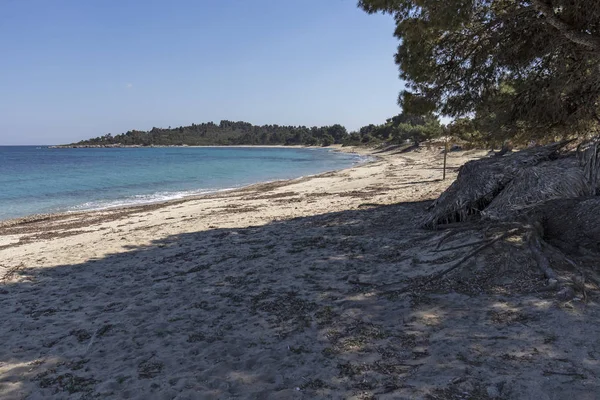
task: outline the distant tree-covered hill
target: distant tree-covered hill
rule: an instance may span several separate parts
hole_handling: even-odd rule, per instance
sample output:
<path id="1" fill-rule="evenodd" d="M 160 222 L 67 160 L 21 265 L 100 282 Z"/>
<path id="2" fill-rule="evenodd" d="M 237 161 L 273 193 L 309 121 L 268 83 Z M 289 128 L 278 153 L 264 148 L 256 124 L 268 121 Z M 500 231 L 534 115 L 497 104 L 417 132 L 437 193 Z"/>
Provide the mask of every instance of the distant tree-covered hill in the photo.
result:
<path id="1" fill-rule="evenodd" d="M 357 131 L 348 133 L 345 127 L 339 124 L 319 127 L 267 125 L 258 126 L 242 121 L 237 122 L 224 120 L 217 124 L 211 122 L 173 128 L 153 128 L 149 131 L 141 131 L 135 130 L 116 135 L 109 134 L 65 146 L 172 146 L 187 145 L 191 146 L 212 145 L 294 145 L 327 146 L 332 144 L 355 145 L 374 145 L 393 143 L 413 142 L 415 145 L 422 141 L 440 136 L 443 130 L 438 117 L 431 113 L 420 115 L 402 113 L 386 120 L 384 124 L 376 125 L 370 124 Z"/>
<path id="2" fill-rule="evenodd" d="M 224 120 L 217 124 L 211 122 L 173 128 L 153 128 L 149 131 L 141 131 L 135 130 L 113 136 L 110 134 L 79 142 L 72 145 L 139 145 L 143 146 L 188 145 L 312 145 L 325 146 L 337 143 L 342 143 L 348 136 L 348 132 L 344 126 L 337 124 L 329 126 L 318 127 L 266 125 L 258 126 L 245 122 L 236 122 Z"/>

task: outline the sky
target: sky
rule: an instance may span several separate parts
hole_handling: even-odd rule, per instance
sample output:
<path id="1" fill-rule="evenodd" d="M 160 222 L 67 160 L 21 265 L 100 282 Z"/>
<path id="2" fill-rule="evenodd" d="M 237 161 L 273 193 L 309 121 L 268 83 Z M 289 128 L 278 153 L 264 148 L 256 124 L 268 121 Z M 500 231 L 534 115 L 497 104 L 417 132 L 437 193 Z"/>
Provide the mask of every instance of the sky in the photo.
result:
<path id="1" fill-rule="evenodd" d="M 371 123 L 380 123 L 400 112 L 396 99 L 403 86 L 393 59 L 398 43 L 393 36 L 394 22 L 390 16 L 366 14 L 356 7 L 355 0 L 0 0 L 0 145 L 69 143 L 109 133 L 116 134 L 134 129 L 148 130 L 154 127 L 182 126 L 223 119 L 261 124 L 320 126 L 339 123 L 353 131 Z"/>

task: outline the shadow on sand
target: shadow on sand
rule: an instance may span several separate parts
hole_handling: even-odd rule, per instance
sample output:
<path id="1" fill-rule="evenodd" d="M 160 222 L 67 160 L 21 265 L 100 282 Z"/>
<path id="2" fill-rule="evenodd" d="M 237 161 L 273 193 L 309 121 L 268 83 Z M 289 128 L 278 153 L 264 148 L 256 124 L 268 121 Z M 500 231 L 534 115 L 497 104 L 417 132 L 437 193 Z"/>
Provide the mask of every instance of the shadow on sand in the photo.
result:
<path id="1" fill-rule="evenodd" d="M 407 283 L 442 269 L 463 254 L 434 251 L 443 233 L 412 228 L 428 202 L 373 207 L 275 222 L 262 226 L 234 229 L 216 229 L 161 238 L 149 245 L 80 264 L 43 268 L 28 265 L 0 286 L 0 306 L 2 310 L 0 362 L 0 398 L 155 398 L 160 399 L 237 398 L 310 399 L 314 398 L 443 399 L 599 399 L 600 327 L 596 302 L 563 304 L 541 294 L 525 294 L 502 266 L 503 256 L 490 251 L 495 262 L 483 267 L 479 258 L 471 262 L 472 279 L 459 275 L 452 281 L 458 285 L 400 296 L 376 294 L 374 286 L 391 282 Z M 448 246 L 479 238 L 474 230 L 457 236 Z M 540 275 L 537 271 L 517 277 L 535 284 Z"/>

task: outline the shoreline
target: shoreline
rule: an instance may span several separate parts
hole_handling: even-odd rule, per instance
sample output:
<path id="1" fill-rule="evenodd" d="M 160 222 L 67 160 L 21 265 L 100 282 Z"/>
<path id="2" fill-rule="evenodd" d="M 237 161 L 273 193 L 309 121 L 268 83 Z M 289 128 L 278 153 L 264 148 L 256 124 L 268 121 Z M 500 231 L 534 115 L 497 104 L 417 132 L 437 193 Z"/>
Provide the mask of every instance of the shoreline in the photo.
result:
<path id="1" fill-rule="evenodd" d="M 421 283 L 463 258 L 466 244 L 478 244 L 485 237 L 480 227 L 435 232 L 418 228 L 427 207 L 453 180 L 459 166 L 485 152 L 455 152 L 448 154 L 448 180 L 441 181 L 443 154 L 437 148 L 406 153 L 384 152 L 376 161 L 346 169 L 293 180 L 256 184 L 235 191 L 125 209 L 57 215 L 0 228 L 0 307 L 4 312 L 0 332 L 0 398 L 135 398 L 266 398 L 297 399 L 314 398 L 383 399 L 406 398 L 539 398 L 540 393 L 566 398 L 586 398 L 600 391 L 599 345 L 591 333 L 599 330 L 600 310 L 594 297 L 588 302 L 556 303 L 553 294 L 533 291 L 542 286 L 539 271 L 524 264 L 507 265 L 504 256 L 490 250 L 438 285 L 425 286 Z M 557 375 L 577 375 L 575 380 L 548 379 L 545 371 L 556 371 Z"/>
<path id="2" fill-rule="evenodd" d="M 298 145 L 146 145 L 123 145 L 119 144 L 111 145 L 78 145 L 75 144 L 71 145 L 43 145 L 49 149 L 77 149 L 100 148 L 110 149 L 115 148 L 298 148 L 321 149 L 329 149 L 335 146 L 343 146 L 341 145 L 320 146 Z M 33 147 L 37 145 L 29 145 Z"/>
<path id="3" fill-rule="evenodd" d="M 235 146 L 163 146 L 166 147 L 182 147 L 213 148 L 217 147 L 260 148 L 308 148 L 327 149 L 331 151 L 346 153 L 366 157 L 372 157 L 372 160 L 361 161 L 356 164 L 349 167 L 293 178 L 258 182 L 233 188 L 229 188 L 209 190 L 206 193 L 185 195 L 181 198 L 151 201 L 136 204 L 109 206 L 103 208 L 73 211 L 67 211 L 47 213 L 37 213 L 24 216 L 0 220 L 0 229 L 16 225 L 32 223 L 49 220 L 55 218 L 65 218 L 71 216 L 81 216 L 86 214 L 110 211 L 117 212 L 132 209 L 138 209 L 142 211 L 148 207 L 154 208 L 174 204 L 191 200 L 196 200 L 223 193 L 230 193 L 251 188 L 257 186 L 275 183 L 292 183 L 297 180 L 301 180 L 307 178 L 317 177 L 324 174 L 328 174 L 371 163 L 377 161 L 379 157 L 373 154 L 374 149 L 363 147 L 347 146 L 335 145 L 325 148 L 317 146 L 305 146 L 297 145 L 289 146 L 279 145 L 265 146 L 237 145 Z"/>
<path id="4" fill-rule="evenodd" d="M 432 173 L 429 164 L 435 159 L 440 159 L 440 154 L 427 150 L 400 156 L 392 154 L 374 154 L 375 149 L 336 146 L 330 150 L 349 152 L 365 156 L 373 156 L 375 160 L 346 168 L 298 178 L 257 183 L 231 190 L 139 205 L 124 206 L 100 210 L 82 211 L 30 215 L 25 217 L 5 220 L 0 222 L 0 250 L 25 248 L 32 243 L 38 243 L 39 239 L 82 238 L 87 231 L 95 232 L 99 229 L 113 229 L 118 222 L 134 219 L 138 215 L 147 215 L 168 227 L 171 221 L 186 213 L 173 213 L 177 209 L 189 210 L 200 217 L 207 214 L 212 209 L 220 210 L 221 206 L 244 210 L 267 205 L 269 196 L 283 196 L 277 204 L 285 205 L 283 200 L 297 202 L 302 199 L 303 208 L 295 207 L 293 212 L 282 207 L 252 215 L 250 219 L 260 223 L 298 215 L 309 215 L 332 210 L 332 205 L 327 203 L 327 199 L 336 199 L 334 210 L 356 207 L 361 203 L 354 200 L 369 197 L 367 193 L 376 193 L 380 191 L 374 187 L 380 186 L 387 189 L 390 175 L 385 173 L 386 168 L 401 169 L 406 166 L 410 169 L 417 168 L 419 174 L 426 174 L 427 179 L 433 176 L 441 175 L 441 171 Z M 431 197 L 440 193 L 451 181 L 425 180 L 415 185 L 429 194 L 424 197 Z M 409 192 L 388 197 L 387 202 L 415 197 L 414 193 Z M 463 164 L 465 158 L 455 153 L 451 159 L 456 159 L 457 165 Z M 287 192 L 296 193 L 301 199 L 291 196 L 286 196 Z M 220 221 L 209 226 L 222 226 Z M 166 218 L 161 214 L 176 214 Z M 370 174 L 372 167 L 378 173 Z M 250 207 L 245 203 L 257 203 Z M 145 229 L 142 224 L 137 230 Z M 106 248 L 103 253 L 113 249 Z M 452 160 L 448 165 L 452 168 Z M 253 201 L 254 197 L 261 201 Z M 231 217 L 235 222 L 238 218 Z M 402 185 L 402 179 L 397 183 Z M 336 200 L 339 195 L 342 200 Z M 452 172 L 448 177 L 452 179 Z M 180 228 L 170 231 L 175 232 Z M 366 189 L 366 193 L 360 193 Z"/>

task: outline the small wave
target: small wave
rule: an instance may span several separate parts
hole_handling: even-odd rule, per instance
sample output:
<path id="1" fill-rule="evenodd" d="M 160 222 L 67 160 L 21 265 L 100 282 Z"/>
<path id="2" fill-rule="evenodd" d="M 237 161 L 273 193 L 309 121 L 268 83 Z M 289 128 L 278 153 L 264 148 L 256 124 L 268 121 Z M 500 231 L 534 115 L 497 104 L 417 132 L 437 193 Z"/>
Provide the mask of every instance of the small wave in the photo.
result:
<path id="1" fill-rule="evenodd" d="M 357 155 L 359 154 L 355 155 L 354 164 L 362 164 L 374 161 L 376 160 L 376 157 L 369 155 Z"/>
<path id="2" fill-rule="evenodd" d="M 82 204 L 69 208 L 67 212 L 97 211 L 115 208 L 136 206 L 138 205 L 151 204 L 186 198 L 187 197 L 203 195 L 220 192 L 233 190 L 236 188 L 227 188 L 223 189 L 210 189 L 185 191 L 171 192 L 158 192 L 151 194 L 137 195 L 115 200 L 103 200 L 86 202 Z"/>

